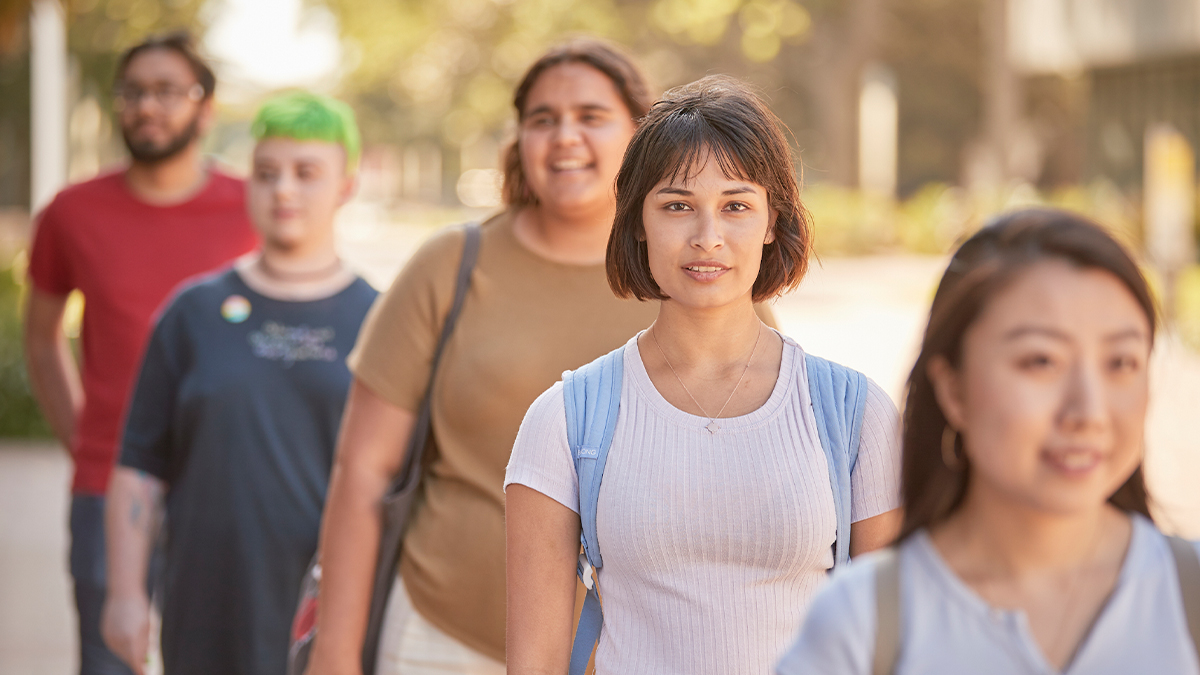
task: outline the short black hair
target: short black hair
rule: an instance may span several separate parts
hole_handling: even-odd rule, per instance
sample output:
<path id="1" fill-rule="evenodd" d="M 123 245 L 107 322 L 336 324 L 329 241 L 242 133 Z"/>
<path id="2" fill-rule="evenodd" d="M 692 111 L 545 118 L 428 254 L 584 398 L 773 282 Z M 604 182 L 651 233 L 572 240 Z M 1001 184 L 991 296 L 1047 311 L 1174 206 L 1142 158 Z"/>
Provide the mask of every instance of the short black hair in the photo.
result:
<path id="1" fill-rule="evenodd" d="M 167 33 L 149 36 L 141 42 L 129 48 L 121 55 L 116 69 L 115 84 L 119 87 L 123 81 L 128 65 L 137 55 L 147 51 L 158 49 L 174 52 L 187 61 L 198 83 L 203 88 L 203 99 L 210 99 L 215 92 L 216 78 L 212 70 L 196 50 L 193 39 L 187 31 L 179 30 Z"/>

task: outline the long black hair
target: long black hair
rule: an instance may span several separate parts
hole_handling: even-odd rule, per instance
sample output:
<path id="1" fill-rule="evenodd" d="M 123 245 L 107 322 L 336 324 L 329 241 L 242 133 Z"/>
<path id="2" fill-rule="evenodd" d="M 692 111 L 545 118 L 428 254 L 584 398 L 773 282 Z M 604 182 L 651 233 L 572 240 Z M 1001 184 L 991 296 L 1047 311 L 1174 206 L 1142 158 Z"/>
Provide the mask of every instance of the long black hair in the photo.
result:
<path id="1" fill-rule="evenodd" d="M 903 419 L 902 494 L 905 512 L 899 540 L 946 519 L 961 506 L 968 487 L 970 464 L 964 453 L 960 464 L 952 469 L 943 461 L 941 443 L 948 422 L 937 401 L 928 371 L 932 358 L 941 357 L 956 369 L 961 363 L 963 337 L 987 304 L 1032 265 L 1049 259 L 1063 260 L 1080 267 L 1103 270 L 1113 275 L 1126 286 L 1144 312 L 1149 324 L 1152 341 L 1157 321 L 1157 310 L 1144 276 L 1125 248 L 1100 226 L 1075 213 L 1050 209 L 1027 209 L 1003 215 L 972 236 L 955 253 L 938 286 L 919 355 L 908 381 L 907 396 Z M 1121 509 L 1150 517 L 1149 500 L 1141 464 L 1108 501 Z"/>

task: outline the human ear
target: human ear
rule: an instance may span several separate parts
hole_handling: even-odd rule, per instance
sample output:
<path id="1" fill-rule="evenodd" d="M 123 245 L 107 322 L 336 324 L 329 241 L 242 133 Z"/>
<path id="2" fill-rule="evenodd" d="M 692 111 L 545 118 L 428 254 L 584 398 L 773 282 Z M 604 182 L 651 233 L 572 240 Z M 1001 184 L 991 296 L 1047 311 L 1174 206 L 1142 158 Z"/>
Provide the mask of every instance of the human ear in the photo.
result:
<path id="1" fill-rule="evenodd" d="M 926 374 L 932 386 L 936 400 L 948 423 L 955 431 L 961 431 L 965 422 L 964 405 L 962 398 L 961 374 L 954 368 L 944 356 L 936 355 L 930 359 L 926 369 Z"/>
<path id="2" fill-rule="evenodd" d="M 765 239 L 764 240 L 764 246 L 773 243 L 776 238 L 776 231 L 775 227 L 778 219 L 778 212 L 773 208 L 769 208 L 769 221 Z"/>
<path id="3" fill-rule="evenodd" d="M 358 174 L 356 172 L 352 174 L 344 174 L 341 181 L 339 200 L 339 206 L 345 205 L 352 198 L 358 187 Z"/>
<path id="4" fill-rule="evenodd" d="M 215 119 L 214 100 L 212 96 L 203 99 L 198 103 L 197 120 L 197 126 L 200 136 L 206 135 L 213 125 Z"/>

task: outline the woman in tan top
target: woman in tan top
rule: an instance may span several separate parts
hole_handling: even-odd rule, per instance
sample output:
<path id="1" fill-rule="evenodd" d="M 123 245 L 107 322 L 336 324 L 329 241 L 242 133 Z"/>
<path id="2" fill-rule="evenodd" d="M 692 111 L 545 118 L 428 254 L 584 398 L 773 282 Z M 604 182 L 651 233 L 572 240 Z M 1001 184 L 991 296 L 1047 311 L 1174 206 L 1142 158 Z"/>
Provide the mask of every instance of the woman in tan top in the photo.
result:
<path id="1" fill-rule="evenodd" d="M 613 181 L 626 146 L 652 97 L 633 62 L 606 44 L 584 39 L 550 50 L 530 68 L 513 97 L 519 123 L 517 139 L 506 155 L 504 192 L 509 208 L 483 224 L 479 257 L 460 319 L 446 347 L 436 379 L 432 403 L 432 438 L 423 479 L 423 492 L 411 519 L 381 641 L 377 673 L 503 673 L 505 656 L 504 471 L 522 416 L 535 398 L 568 370 L 614 349 L 653 321 L 655 305 L 614 298 L 605 281 L 604 256 L 615 207 Z M 457 226 L 435 236 L 418 251 L 370 314 L 350 363 L 355 379 L 346 410 L 322 533 L 322 588 L 318 634 L 309 675 L 358 674 L 380 528 L 379 501 L 399 466 L 427 380 L 434 348 L 451 301 L 465 232 Z"/>

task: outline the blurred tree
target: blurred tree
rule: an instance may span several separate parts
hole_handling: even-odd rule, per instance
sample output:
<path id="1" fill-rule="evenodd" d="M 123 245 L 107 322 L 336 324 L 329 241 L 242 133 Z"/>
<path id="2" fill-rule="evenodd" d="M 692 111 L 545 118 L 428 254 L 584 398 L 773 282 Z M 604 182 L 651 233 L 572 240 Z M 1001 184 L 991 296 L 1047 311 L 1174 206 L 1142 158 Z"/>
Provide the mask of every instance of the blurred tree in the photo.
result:
<path id="1" fill-rule="evenodd" d="M 26 7 L 17 7 L 26 3 L 6 4 L 0 12 L 0 208 L 27 206 L 30 194 L 29 175 L 30 94 L 29 87 L 29 54 L 25 43 L 26 25 L 24 21 Z M 0 266 L 8 262 L 0 259 Z"/>
<path id="2" fill-rule="evenodd" d="M 68 48 L 71 57 L 72 103 L 74 109 L 110 109 L 113 70 L 121 51 L 146 35 L 158 31 L 186 28 L 199 38 L 205 27 L 205 7 L 209 0 L 65 0 L 63 4 L 68 24 Z M 4 0 L 0 5 L 0 206 L 28 206 L 29 104 L 28 14 L 31 0 Z M 118 150 L 112 146 L 101 149 L 101 161 L 109 159 Z M 111 118 L 105 115 L 100 120 L 102 132 L 111 129 Z M 81 118 L 95 121 L 94 113 Z"/>
<path id="3" fill-rule="evenodd" d="M 901 195 L 910 195 L 928 183 L 959 183 L 961 176 L 961 164 L 965 150 L 982 133 L 983 57 L 981 50 L 981 0 L 892 0 L 883 34 L 880 59 L 895 70 L 898 82 L 900 114 L 899 188 Z"/>
<path id="4" fill-rule="evenodd" d="M 207 0 L 67 0 L 64 4 L 67 11 L 68 33 L 68 48 L 79 64 L 81 88 L 103 93 L 107 102 L 111 87 L 114 66 L 121 51 L 151 33 L 182 28 L 189 29 L 198 40 L 205 28 L 203 8 Z"/>
<path id="5" fill-rule="evenodd" d="M 807 0 L 815 16 L 810 44 L 793 52 L 790 70 L 801 77 L 799 83 L 809 92 L 826 147 L 824 167 L 827 180 L 840 185 L 853 186 L 857 181 L 858 127 L 858 103 L 863 69 L 870 61 L 878 60 L 887 0 Z"/>
<path id="6" fill-rule="evenodd" d="M 8 0 L 0 5 L 0 57 L 11 57 L 23 47 L 23 24 L 28 13 L 31 0 Z"/>
<path id="7" fill-rule="evenodd" d="M 511 91 L 526 66 L 545 48 L 573 33 L 589 33 L 626 45 L 638 56 L 658 85 L 673 86 L 712 72 L 726 72 L 755 82 L 794 133 L 812 177 L 852 186 L 857 178 L 857 105 L 862 69 L 872 61 L 886 61 L 899 73 L 903 132 L 900 159 L 901 185 L 910 191 L 927 180 L 957 181 L 962 145 L 978 133 L 980 69 L 980 0 L 306 0 L 329 7 L 338 18 L 351 57 L 342 93 L 357 106 L 367 139 L 400 145 L 422 140 L 444 147 L 443 172 L 450 185 L 457 176 L 459 149 L 486 135 L 494 140 L 511 127 Z"/>
<path id="8" fill-rule="evenodd" d="M 26 44 L 27 18 L 30 0 L 11 0 L 0 4 L 0 208 L 27 206 L 29 198 L 29 124 L 30 114 L 28 49 Z M 8 261 L 0 261 L 1 266 Z"/>
<path id="9" fill-rule="evenodd" d="M 585 31 L 610 38 L 626 32 L 625 16 L 611 0 L 447 0 L 320 0 L 337 15 L 353 66 L 342 82 L 343 94 L 354 102 L 365 137 L 375 142 L 402 145 L 418 142 L 442 148 L 441 167 L 449 199 L 460 169 L 460 151 L 485 137 L 498 138 L 507 118 L 512 87 L 524 68 L 547 46 L 559 40 L 564 33 Z"/>

